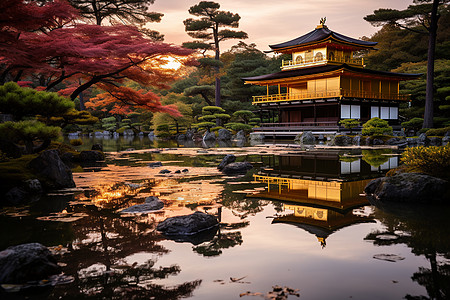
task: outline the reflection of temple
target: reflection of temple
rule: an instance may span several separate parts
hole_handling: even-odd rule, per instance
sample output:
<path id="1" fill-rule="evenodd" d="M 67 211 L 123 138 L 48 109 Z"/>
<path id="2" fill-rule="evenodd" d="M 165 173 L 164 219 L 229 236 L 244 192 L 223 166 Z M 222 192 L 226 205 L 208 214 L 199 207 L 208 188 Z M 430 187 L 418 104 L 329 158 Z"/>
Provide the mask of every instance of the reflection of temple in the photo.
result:
<path id="1" fill-rule="evenodd" d="M 331 234 L 341 228 L 364 222 L 373 222 L 370 218 L 355 214 L 353 209 L 369 204 L 367 198 L 360 196 L 368 182 L 373 179 L 372 167 L 360 159 L 350 162 L 350 169 L 346 162 L 339 161 L 339 154 L 321 153 L 284 156 L 271 156 L 261 157 L 266 166 L 259 173 L 254 175 L 256 181 L 267 183 L 267 190 L 250 196 L 259 198 L 279 200 L 284 201 L 284 209 L 292 212 L 275 218 L 273 223 L 286 223 L 295 225 L 315 235 L 323 247 L 326 243 L 325 239 Z M 355 167 L 358 161 L 358 167 L 351 168 L 352 163 Z M 355 179 L 356 174 L 360 179 Z"/>
<path id="2" fill-rule="evenodd" d="M 262 167 L 259 175 L 270 177 L 276 177 L 298 179 L 314 179 L 322 181 L 338 180 L 342 180 L 346 181 L 360 179 L 366 179 L 378 177 L 380 171 L 386 171 L 390 169 L 398 167 L 399 159 L 397 156 L 390 156 L 384 155 L 380 156 L 383 160 L 379 166 L 373 166 L 366 162 L 364 156 L 346 157 L 342 155 L 337 151 L 329 151 L 325 152 L 305 152 L 296 154 L 282 155 L 265 155 L 261 156 Z"/>

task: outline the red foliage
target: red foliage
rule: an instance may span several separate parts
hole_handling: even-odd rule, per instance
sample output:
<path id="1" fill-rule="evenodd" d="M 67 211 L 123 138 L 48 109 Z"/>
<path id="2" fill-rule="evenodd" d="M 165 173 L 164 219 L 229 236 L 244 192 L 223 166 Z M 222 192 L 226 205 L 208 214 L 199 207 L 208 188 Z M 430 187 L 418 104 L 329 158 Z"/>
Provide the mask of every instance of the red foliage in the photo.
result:
<path id="1" fill-rule="evenodd" d="M 134 81 L 141 85 L 165 88 L 169 82 L 176 78 L 175 71 L 159 67 L 165 63 L 164 56 L 176 56 L 186 60 L 186 64 L 193 64 L 189 56 L 193 51 L 174 45 L 152 41 L 146 38 L 134 26 L 100 26 L 71 22 L 77 17 L 74 9 L 64 1 L 58 0 L 39 6 L 34 3 L 21 0 L 1 0 L 0 5 L 0 67 L 3 71 L 0 80 L 5 78 L 5 74 L 11 74 L 18 79 L 22 76 L 33 76 L 40 79 L 40 84 L 50 90 L 63 82 L 67 88 L 58 92 L 74 99 L 83 91 L 95 85 L 106 91 L 105 96 L 99 96 L 98 99 L 120 101 L 126 106 L 134 105 L 154 111 L 162 111 L 177 114 L 176 108 L 163 107 L 155 95 L 117 86 L 126 80 Z"/>
<path id="2" fill-rule="evenodd" d="M 91 108 L 95 107 L 104 111 L 108 110 L 111 114 L 127 114 L 131 112 L 130 107 L 146 109 L 155 112 L 161 112 L 168 113 L 175 117 L 180 117 L 181 115 L 178 111 L 175 105 L 162 106 L 159 97 L 153 92 L 142 90 L 137 91 L 128 87 L 116 87 L 112 85 L 110 86 L 102 86 L 102 89 L 108 90 L 106 93 L 100 94 L 90 100 L 86 105 L 86 107 Z"/>

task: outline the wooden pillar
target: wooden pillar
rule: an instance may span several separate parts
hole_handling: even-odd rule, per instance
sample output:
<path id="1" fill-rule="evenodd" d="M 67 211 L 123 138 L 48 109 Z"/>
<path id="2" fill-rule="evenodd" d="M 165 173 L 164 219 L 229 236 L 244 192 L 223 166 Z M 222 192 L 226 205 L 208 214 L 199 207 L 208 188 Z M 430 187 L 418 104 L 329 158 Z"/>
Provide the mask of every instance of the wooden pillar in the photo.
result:
<path id="1" fill-rule="evenodd" d="M 317 118 L 316 113 L 317 115 L 316 110 L 316 104 L 315 102 L 313 107 L 314 115 L 314 123 L 318 122 L 317 121 Z"/>
<path id="2" fill-rule="evenodd" d="M 267 97 L 269 94 L 269 87 L 267 84 L 266 87 Z"/>

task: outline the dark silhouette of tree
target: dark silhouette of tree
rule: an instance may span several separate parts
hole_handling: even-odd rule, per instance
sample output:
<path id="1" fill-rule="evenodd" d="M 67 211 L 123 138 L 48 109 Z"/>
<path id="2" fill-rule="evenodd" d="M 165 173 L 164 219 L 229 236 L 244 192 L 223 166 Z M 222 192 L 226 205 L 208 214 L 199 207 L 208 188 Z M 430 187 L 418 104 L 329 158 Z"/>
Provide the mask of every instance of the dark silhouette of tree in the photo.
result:
<path id="1" fill-rule="evenodd" d="M 78 9 L 81 15 L 86 18 L 94 20 L 97 25 L 102 25 L 106 19 L 111 24 L 122 24 L 138 26 L 140 31 L 155 40 L 163 40 L 164 36 L 157 32 L 144 27 L 148 22 L 159 22 L 163 16 L 163 14 L 150 11 L 150 5 L 154 3 L 155 0 L 69 0 L 72 6 Z"/>
<path id="2" fill-rule="evenodd" d="M 427 34 L 429 38 L 428 45 L 427 81 L 426 92 L 425 110 L 423 128 L 433 128 L 433 114 L 434 72 L 434 66 L 436 42 L 439 14 L 438 9 L 440 5 L 445 5 L 450 1 L 446 0 L 414 0 L 415 5 L 410 5 L 407 9 L 403 10 L 387 9 L 379 9 L 374 11 L 374 14 L 366 16 L 364 19 L 374 25 L 379 26 L 387 24 L 391 24 L 401 28 L 416 32 Z"/>
<path id="3" fill-rule="evenodd" d="M 221 107 L 221 96 L 220 92 L 221 88 L 220 77 L 219 71 L 221 66 L 220 61 L 220 42 L 230 39 L 244 39 L 248 37 L 246 32 L 220 28 L 226 27 L 237 28 L 239 25 L 240 15 L 226 11 L 219 11 L 220 5 L 221 4 L 209 1 L 202 1 L 198 4 L 189 8 L 189 13 L 199 18 L 195 19 L 191 18 L 184 20 L 185 29 L 189 36 L 202 41 L 186 43 L 183 45 L 192 49 L 199 49 L 203 51 L 211 50 L 215 52 L 214 60 L 205 59 L 202 64 L 212 66 L 215 71 L 215 105 Z"/>

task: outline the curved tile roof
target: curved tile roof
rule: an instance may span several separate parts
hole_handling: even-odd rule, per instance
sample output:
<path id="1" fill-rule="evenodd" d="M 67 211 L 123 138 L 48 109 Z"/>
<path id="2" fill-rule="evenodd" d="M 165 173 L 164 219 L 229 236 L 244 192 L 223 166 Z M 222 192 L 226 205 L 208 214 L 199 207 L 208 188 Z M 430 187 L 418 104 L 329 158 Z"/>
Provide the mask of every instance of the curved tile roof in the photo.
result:
<path id="1" fill-rule="evenodd" d="M 251 77 L 242 78 L 242 80 L 251 82 L 252 81 L 259 81 L 279 79 L 310 75 L 335 71 L 342 69 L 355 72 L 369 74 L 386 76 L 397 77 L 402 77 L 410 79 L 417 78 L 423 74 L 416 74 L 398 73 L 382 71 L 373 70 L 362 68 L 353 67 L 346 64 L 341 65 L 329 65 L 307 68 L 303 68 L 291 70 L 277 72 L 275 73 Z"/>
<path id="2" fill-rule="evenodd" d="M 322 27 L 318 27 L 314 30 L 304 35 L 289 41 L 268 46 L 274 51 L 284 48 L 292 47 L 319 41 L 324 40 L 331 37 L 339 41 L 346 43 L 350 43 L 360 45 L 364 47 L 373 47 L 378 43 L 376 42 L 363 41 L 346 36 L 333 31 L 331 31 L 328 27 L 324 26 Z"/>

